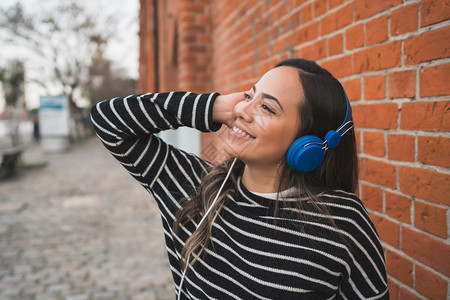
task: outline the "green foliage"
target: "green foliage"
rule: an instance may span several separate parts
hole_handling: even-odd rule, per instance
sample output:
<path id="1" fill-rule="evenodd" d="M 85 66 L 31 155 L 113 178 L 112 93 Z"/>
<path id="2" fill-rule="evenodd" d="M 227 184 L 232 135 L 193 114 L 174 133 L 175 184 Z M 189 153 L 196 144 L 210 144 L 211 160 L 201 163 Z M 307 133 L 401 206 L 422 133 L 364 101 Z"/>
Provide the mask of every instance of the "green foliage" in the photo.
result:
<path id="1" fill-rule="evenodd" d="M 13 107 L 18 103 L 21 98 L 22 100 L 24 96 L 25 82 L 25 70 L 23 62 L 17 60 L 13 60 L 8 63 L 8 65 L 0 70 L 0 81 L 2 82 L 6 104 Z"/>
<path id="2" fill-rule="evenodd" d="M 47 162 L 41 161 L 43 162 L 33 162 L 29 163 L 23 162 L 19 162 L 18 167 L 18 168 L 23 169 L 39 169 L 43 168 L 47 166 Z"/>

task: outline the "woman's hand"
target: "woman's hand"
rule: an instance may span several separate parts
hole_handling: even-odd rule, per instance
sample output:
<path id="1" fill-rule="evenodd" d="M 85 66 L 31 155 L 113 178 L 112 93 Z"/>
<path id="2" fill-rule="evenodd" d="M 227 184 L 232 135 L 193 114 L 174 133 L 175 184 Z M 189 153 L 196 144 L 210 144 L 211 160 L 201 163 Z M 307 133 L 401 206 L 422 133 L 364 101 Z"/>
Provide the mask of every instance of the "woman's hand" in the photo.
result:
<path id="1" fill-rule="evenodd" d="M 240 92 L 236 93 L 224 95 L 219 95 L 216 99 L 213 108 L 213 121 L 221 123 L 231 127 L 236 117 L 234 113 L 234 108 L 236 104 L 244 100 L 244 93 Z"/>

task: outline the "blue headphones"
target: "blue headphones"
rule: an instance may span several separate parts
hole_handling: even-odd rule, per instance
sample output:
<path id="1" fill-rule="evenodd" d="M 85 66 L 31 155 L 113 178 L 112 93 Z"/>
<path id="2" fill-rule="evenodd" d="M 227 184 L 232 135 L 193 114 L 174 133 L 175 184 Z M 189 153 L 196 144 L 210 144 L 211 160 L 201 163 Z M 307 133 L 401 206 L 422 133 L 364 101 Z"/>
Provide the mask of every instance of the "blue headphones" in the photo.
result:
<path id="1" fill-rule="evenodd" d="M 326 133 L 324 141 L 318 137 L 313 135 L 308 135 L 297 138 L 290 146 L 286 156 L 288 165 L 294 170 L 302 172 L 307 172 L 313 170 L 319 166 L 324 157 L 325 151 L 329 148 L 334 148 L 340 143 L 341 137 L 353 127 L 352 114 L 350 103 L 344 90 L 347 106 L 345 118 L 342 124 L 335 130 L 331 130 Z"/>

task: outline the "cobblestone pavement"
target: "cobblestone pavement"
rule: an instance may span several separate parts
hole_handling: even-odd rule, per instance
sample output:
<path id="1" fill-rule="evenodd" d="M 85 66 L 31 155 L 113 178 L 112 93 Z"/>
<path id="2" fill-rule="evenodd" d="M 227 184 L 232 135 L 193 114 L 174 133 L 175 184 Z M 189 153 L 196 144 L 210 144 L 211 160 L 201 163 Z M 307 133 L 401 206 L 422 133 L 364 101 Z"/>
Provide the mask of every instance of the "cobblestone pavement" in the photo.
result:
<path id="1" fill-rule="evenodd" d="M 136 299 L 174 299 L 175 295 L 164 244 L 159 214 L 149 194 L 113 159 L 96 138 L 92 138 L 62 154 L 42 154 L 37 144 L 24 154 L 24 163 L 46 160 L 47 166 L 37 169 L 22 169 L 15 178 L 0 182 L 0 299 L 73 300 Z"/>

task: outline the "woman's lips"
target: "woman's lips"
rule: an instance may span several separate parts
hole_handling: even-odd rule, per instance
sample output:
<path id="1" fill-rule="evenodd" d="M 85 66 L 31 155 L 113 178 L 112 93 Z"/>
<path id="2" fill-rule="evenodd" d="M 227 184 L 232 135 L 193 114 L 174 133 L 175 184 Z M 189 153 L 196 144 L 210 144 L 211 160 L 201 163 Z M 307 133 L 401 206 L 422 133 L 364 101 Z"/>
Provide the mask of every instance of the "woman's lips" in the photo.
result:
<path id="1" fill-rule="evenodd" d="M 255 137 L 246 131 L 242 129 L 235 125 L 229 130 L 231 131 L 233 136 L 242 137 L 247 138 L 254 139 Z"/>

